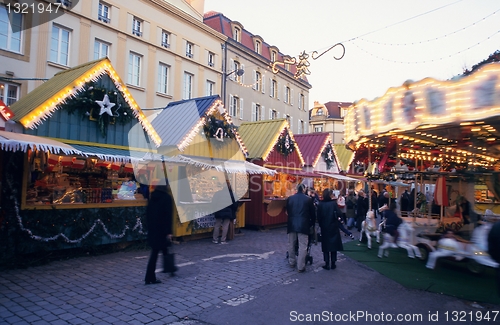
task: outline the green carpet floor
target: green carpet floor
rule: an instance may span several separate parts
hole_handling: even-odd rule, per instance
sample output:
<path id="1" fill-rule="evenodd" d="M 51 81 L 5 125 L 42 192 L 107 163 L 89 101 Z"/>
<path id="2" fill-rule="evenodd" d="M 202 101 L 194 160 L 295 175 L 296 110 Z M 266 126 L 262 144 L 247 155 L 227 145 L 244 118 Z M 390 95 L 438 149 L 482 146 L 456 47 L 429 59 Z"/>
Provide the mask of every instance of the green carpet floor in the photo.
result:
<path id="1" fill-rule="evenodd" d="M 467 268 L 465 262 L 457 262 L 444 259 L 438 259 L 435 270 L 427 269 L 424 261 L 417 259 L 412 259 L 407 256 L 406 250 L 399 248 L 397 249 L 393 248 L 389 249 L 389 257 L 377 258 L 379 244 L 372 240 L 372 249 L 368 249 L 366 242 L 360 242 L 355 240 L 344 244 L 344 249 L 343 254 L 373 269 L 383 275 L 395 281 L 408 288 L 412 288 L 456 297 L 476 302 L 482 302 L 496 304 L 500 304 L 500 298 L 496 290 L 496 284 L 495 269 L 487 267 L 484 272 L 478 275 L 470 272 Z"/>

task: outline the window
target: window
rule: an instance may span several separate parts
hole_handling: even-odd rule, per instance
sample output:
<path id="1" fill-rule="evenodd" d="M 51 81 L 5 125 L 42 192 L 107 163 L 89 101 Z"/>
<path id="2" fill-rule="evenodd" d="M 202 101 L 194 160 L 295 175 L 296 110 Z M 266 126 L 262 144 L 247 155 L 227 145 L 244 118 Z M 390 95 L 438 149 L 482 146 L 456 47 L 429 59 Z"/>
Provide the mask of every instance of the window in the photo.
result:
<path id="1" fill-rule="evenodd" d="M 269 114 L 269 119 L 276 119 L 278 118 L 278 114 L 276 110 L 272 109 L 270 109 Z"/>
<path id="2" fill-rule="evenodd" d="M 271 51 L 271 62 L 275 62 L 277 58 L 277 53 L 275 51 Z"/>
<path id="3" fill-rule="evenodd" d="M 229 114 L 233 117 L 239 116 L 240 119 L 243 119 L 243 99 L 238 97 L 239 96 L 230 95 L 229 108 Z"/>
<path id="4" fill-rule="evenodd" d="M 215 82 L 208 80 L 207 79 L 206 88 L 206 94 L 207 96 L 211 96 L 215 94 Z"/>
<path id="5" fill-rule="evenodd" d="M 166 48 L 170 48 L 170 33 L 164 30 L 162 30 L 162 32 L 161 45 Z"/>
<path id="6" fill-rule="evenodd" d="M 99 2 L 98 11 L 98 20 L 99 20 L 105 23 L 110 23 L 110 6 L 102 2 Z"/>
<path id="7" fill-rule="evenodd" d="M 161 63 L 159 64 L 158 77 L 158 92 L 164 94 L 168 94 L 168 84 L 169 66 L 165 64 Z"/>
<path id="8" fill-rule="evenodd" d="M 214 67 L 215 63 L 214 65 L 215 59 L 215 54 L 212 52 L 208 52 L 208 64 L 210 67 Z"/>
<path id="9" fill-rule="evenodd" d="M 186 42 L 186 57 L 193 58 L 194 46 L 194 44 L 189 42 Z"/>
<path id="10" fill-rule="evenodd" d="M 51 40 L 50 55 L 50 61 L 63 65 L 68 66 L 69 64 L 69 57 L 70 35 L 70 31 L 62 27 L 56 26 L 58 25 L 53 25 L 52 28 Z"/>
<path id="11" fill-rule="evenodd" d="M 130 51 L 129 58 L 129 63 L 128 80 L 128 84 L 136 86 L 140 86 L 140 82 L 141 66 L 142 56 L 138 54 L 131 52 Z"/>
<path id="12" fill-rule="evenodd" d="M 23 25 L 23 19 L 22 14 L 18 13 L 14 13 L 11 9 L 9 14 L 5 6 L 0 6 L 0 49 L 14 52 L 21 53 L 21 45 Z"/>
<path id="13" fill-rule="evenodd" d="M 71 7 L 72 3 L 72 1 L 68 0 L 56 0 L 56 3 L 60 3 L 65 7 Z"/>
<path id="14" fill-rule="evenodd" d="M 291 91 L 290 87 L 286 86 L 284 88 L 284 102 L 287 103 L 291 103 Z"/>
<path id="15" fill-rule="evenodd" d="M 323 126 L 321 125 L 314 125 L 314 132 L 323 132 Z"/>
<path id="16" fill-rule="evenodd" d="M 298 134 L 303 134 L 304 132 L 304 122 L 303 120 L 299 120 L 298 123 Z"/>
<path id="17" fill-rule="evenodd" d="M 193 95 L 193 83 L 194 75 L 186 72 L 184 74 L 184 82 L 183 95 L 183 99 L 191 99 Z"/>
<path id="18" fill-rule="evenodd" d="M 262 113 L 262 109 L 261 105 L 254 103 L 252 103 L 252 112 L 251 121 L 259 121 L 263 119 Z"/>
<path id="19" fill-rule="evenodd" d="M 96 38 L 94 45 L 94 60 L 110 56 L 109 55 L 109 44 L 108 44 L 97 39 Z"/>
<path id="20" fill-rule="evenodd" d="M 255 41 L 255 52 L 259 54 L 261 54 L 261 50 L 262 46 L 260 41 Z"/>
<path id="21" fill-rule="evenodd" d="M 287 121 L 291 128 L 292 124 L 291 117 L 289 114 L 285 114 L 284 117 L 285 117 Z"/>
<path id="22" fill-rule="evenodd" d="M 133 17 L 132 32 L 132 34 L 137 36 L 142 37 L 142 27 L 143 21 L 136 17 Z"/>
<path id="23" fill-rule="evenodd" d="M 16 102 L 19 98 L 19 85 L 1 82 L 0 83 L 0 100 L 1 100 L 6 104 L 10 106 L 11 105 Z"/>
<path id="24" fill-rule="evenodd" d="M 302 93 L 301 95 L 300 93 L 298 103 L 298 108 L 301 109 L 305 110 L 305 97 Z"/>
<path id="25" fill-rule="evenodd" d="M 277 81 L 273 79 L 271 79 L 270 92 L 270 97 L 275 98 L 279 97 L 278 96 L 278 88 Z"/>
<path id="26" fill-rule="evenodd" d="M 244 70 L 244 65 L 240 64 L 238 61 L 231 59 L 231 66 L 232 70 L 228 73 L 230 74 L 229 76 L 230 80 L 231 80 L 235 81 L 239 83 L 243 83 L 243 75 L 245 74 L 238 75 L 237 71 L 238 72 L 240 70 Z"/>
<path id="27" fill-rule="evenodd" d="M 319 108 L 321 109 L 318 109 L 316 115 L 318 116 L 322 116 L 324 112 L 323 113 L 323 109 Z"/>
<path id="28" fill-rule="evenodd" d="M 241 31 L 238 27 L 234 27 L 233 34 L 233 39 L 238 42 L 241 42 Z"/>
<path id="29" fill-rule="evenodd" d="M 253 89 L 257 91 L 260 91 L 262 87 L 262 76 L 260 72 L 256 71 L 254 71 L 254 78 Z"/>

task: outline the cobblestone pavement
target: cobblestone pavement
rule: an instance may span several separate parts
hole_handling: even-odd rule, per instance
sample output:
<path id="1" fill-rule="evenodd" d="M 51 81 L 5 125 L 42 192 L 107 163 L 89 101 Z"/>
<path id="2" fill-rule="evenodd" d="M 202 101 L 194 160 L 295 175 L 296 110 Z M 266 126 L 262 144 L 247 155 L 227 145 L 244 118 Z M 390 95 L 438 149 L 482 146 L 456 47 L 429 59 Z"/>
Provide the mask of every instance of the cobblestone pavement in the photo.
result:
<path id="1" fill-rule="evenodd" d="M 273 320 L 274 313 L 284 312 L 284 304 L 295 291 L 322 287 L 322 277 L 330 276 L 328 272 L 335 272 L 345 280 L 336 284 L 337 295 L 346 308 L 360 300 L 354 295 L 366 290 L 371 295 L 380 288 L 372 285 L 394 287 L 395 292 L 402 293 L 405 289 L 375 272 L 340 255 L 337 271 L 324 271 L 320 246 L 312 246 L 313 264 L 307 266 L 307 273 L 301 274 L 289 267 L 285 259 L 287 238 L 285 227 L 266 231 L 244 230 L 226 245 L 214 245 L 209 238 L 181 243 L 173 248 L 179 270 L 176 277 L 161 273 L 156 274 L 163 283 L 154 285 L 144 285 L 144 277 L 149 251 L 140 250 L 85 257 L 53 262 L 46 265 L 3 272 L 0 277 L 0 324 L 182 324 L 186 325 L 205 324 L 287 324 L 292 322 Z M 417 297 L 428 298 L 426 303 L 459 308 L 473 308 L 470 303 L 460 301 L 455 298 L 408 290 L 408 297 L 402 300 L 394 297 L 385 299 L 403 304 L 405 299 L 414 302 Z M 239 310 L 244 311 L 250 308 L 257 308 L 268 311 L 257 316 L 249 314 L 240 319 L 230 318 Z M 376 308 L 378 298 L 370 298 L 370 308 Z M 303 306 L 319 303 L 306 297 Z M 327 299 L 323 308 L 331 308 Z M 351 283 L 350 274 L 356 279 Z M 330 285 L 328 279 L 324 286 Z"/>

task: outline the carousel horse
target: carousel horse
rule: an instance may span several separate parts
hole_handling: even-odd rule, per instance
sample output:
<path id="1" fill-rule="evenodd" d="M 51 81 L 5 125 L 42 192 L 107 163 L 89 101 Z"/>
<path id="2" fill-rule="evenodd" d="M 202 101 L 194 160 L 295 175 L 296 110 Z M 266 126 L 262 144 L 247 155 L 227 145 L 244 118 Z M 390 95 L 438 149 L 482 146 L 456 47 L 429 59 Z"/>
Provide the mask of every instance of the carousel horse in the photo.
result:
<path id="1" fill-rule="evenodd" d="M 398 243 L 394 243 L 394 237 L 388 233 L 384 233 L 383 238 L 384 238 L 383 243 L 379 248 L 378 255 L 379 258 L 382 258 L 383 256 L 388 257 L 389 253 L 388 248 L 402 248 L 407 250 L 408 257 L 413 258 L 417 257 L 421 258 L 421 254 L 419 248 L 412 244 L 413 228 L 410 223 L 406 222 L 402 222 L 398 227 L 398 231 L 399 235 L 397 242 Z M 385 222 L 385 219 L 380 225 L 382 226 Z"/>
<path id="2" fill-rule="evenodd" d="M 485 223 L 475 228 L 470 241 L 468 241 L 450 232 L 446 234 L 438 241 L 436 250 L 430 253 L 426 266 L 427 268 L 434 269 L 438 258 L 447 257 L 451 257 L 458 261 L 466 259 L 474 260 L 476 262 L 481 265 L 489 266 L 497 269 L 500 265 L 492 259 L 487 252 L 488 252 L 488 245 L 487 238 L 492 226 L 491 222 L 485 222 Z"/>
<path id="3" fill-rule="evenodd" d="M 368 243 L 368 248 L 371 249 L 371 237 L 372 235 L 376 236 L 376 239 L 377 243 L 380 243 L 380 232 L 378 227 L 377 226 L 374 211 L 368 211 L 365 220 L 362 222 L 360 236 L 359 240 L 361 243 L 364 234 L 366 235 Z"/>

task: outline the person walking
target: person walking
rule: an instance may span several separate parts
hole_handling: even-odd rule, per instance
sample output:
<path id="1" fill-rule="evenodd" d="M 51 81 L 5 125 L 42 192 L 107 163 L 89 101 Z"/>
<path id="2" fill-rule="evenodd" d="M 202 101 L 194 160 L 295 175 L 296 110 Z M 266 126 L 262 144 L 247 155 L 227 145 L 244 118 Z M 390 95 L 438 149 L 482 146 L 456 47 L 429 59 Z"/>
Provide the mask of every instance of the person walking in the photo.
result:
<path id="1" fill-rule="evenodd" d="M 350 189 L 347 196 L 345 200 L 346 208 L 347 228 L 349 231 L 355 225 L 356 213 L 356 206 L 357 200 L 353 190 L 351 189 Z"/>
<path id="2" fill-rule="evenodd" d="M 157 284 L 162 282 L 156 279 L 155 269 L 159 252 L 161 251 L 163 256 L 163 272 L 170 272 L 173 274 L 177 269 L 168 255 L 168 248 L 171 244 L 172 234 L 173 208 L 173 201 L 166 185 L 156 185 L 150 196 L 146 210 L 147 230 L 147 241 L 151 248 L 151 251 L 147 267 L 145 278 L 145 284 Z"/>
<path id="3" fill-rule="evenodd" d="M 288 216 L 287 226 L 288 242 L 288 262 L 291 267 L 297 266 L 299 273 L 305 272 L 305 262 L 307 251 L 307 247 L 311 228 L 315 223 L 315 208 L 312 197 L 307 196 L 304 192 L 304 185 L 299 184 L 297 188 L 297 193 L 287 198 L 286 203 L 286 212 Z M 298 257 L 296 257 L 295 248 L 298 241 Z"/>
<path id="4" fill-rule="evenodd" d="M 322 267 L 327 270 L 334 269 L 336 268 L 337 255 L 337 251 L 343 251 L 343 246 L 339 230 L 339 219 L 341 216 L 341 212 L 335 200 L 332 199 L 332 192 L 328 189 L 323 190 L 323 200 L 319 202 L 317 212 L 318 222 L 321 229 L 322 237 L 321 246 L 325 263 L 326 264 Z"/>
<path id="5" fill-rule="evenodd" d="M 358 193 L 358 198 L 356 204 L 357 209 L 356 210 L 356 226 L 358 231 L 361 232 L 362 223 L 365 219 L 368 211 L 369 205 L 369 200 L 363 190 L 359 190 Z"/>
<path id="6" fill-rule="evenodd" d="M 340 212 L 340 216 L 338 218 L 338 224 L 339 230 L 343 232 L 347 237 L 348 235 L 351 239 L 355 239 L 352 233 L 344 227 L 345 221 L 345 213 L 341 210 L 345 209 L 345 200 L 343 196 L 339 193 L 339 197 L 336 197 L 333 191 L 331 191 L 332 195 L 332 200 L 336 203 L 338 207 Z"/>
<path id="7" fill-rule="evenodd" d="M 229 180 L 226 181 L 227 188 L 223 186 L 224 187 L 213 195 L 212 202 L 218 206 L 223 206 L 223 208 L 215 212 L 214 211 L 215 222 L 213 234 L 213 243 L 218 245 L 219 241 L 219 236 L 221 236 L 220 244 L 227 244 L 227 235 L 229 228 L 229 223 L 236 219 L 236 213 L 238 206 L 238 202 L 234 200 L 234 195 L 232 191 L 231 184 Z M 220 234 L 220 229 L 222 225 L 222 234 Z"/>

